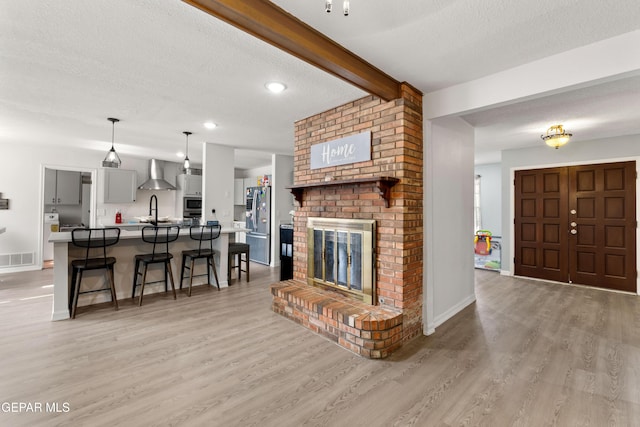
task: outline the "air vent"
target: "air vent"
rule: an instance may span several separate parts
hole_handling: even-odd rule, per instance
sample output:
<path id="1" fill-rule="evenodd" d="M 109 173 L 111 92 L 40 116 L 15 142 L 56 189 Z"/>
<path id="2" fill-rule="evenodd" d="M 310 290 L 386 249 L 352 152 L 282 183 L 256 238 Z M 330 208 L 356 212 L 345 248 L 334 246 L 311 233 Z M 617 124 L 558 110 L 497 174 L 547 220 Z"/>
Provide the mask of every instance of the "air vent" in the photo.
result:
<path id="1" fill-rule="evenodd" d="M 34 261 L 34 252 L 28 252 L 26 253 L 0 254 L 0 268 L 18 267 L 20 266 L 33 265 Z"/>

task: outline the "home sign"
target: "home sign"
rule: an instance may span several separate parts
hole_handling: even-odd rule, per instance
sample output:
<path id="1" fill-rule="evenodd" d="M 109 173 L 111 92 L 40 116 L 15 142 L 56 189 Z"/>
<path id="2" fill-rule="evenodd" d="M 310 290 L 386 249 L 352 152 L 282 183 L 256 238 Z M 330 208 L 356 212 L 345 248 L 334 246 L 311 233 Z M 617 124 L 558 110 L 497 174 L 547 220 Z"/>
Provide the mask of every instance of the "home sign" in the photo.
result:
<path id="1" fill-rule="evenodd" d="M 311 146 L 311 169 L 318 169 L 333 166 L 349 164 L 371 160 L 371 132 L 367 131 L 362 133 Z"/>

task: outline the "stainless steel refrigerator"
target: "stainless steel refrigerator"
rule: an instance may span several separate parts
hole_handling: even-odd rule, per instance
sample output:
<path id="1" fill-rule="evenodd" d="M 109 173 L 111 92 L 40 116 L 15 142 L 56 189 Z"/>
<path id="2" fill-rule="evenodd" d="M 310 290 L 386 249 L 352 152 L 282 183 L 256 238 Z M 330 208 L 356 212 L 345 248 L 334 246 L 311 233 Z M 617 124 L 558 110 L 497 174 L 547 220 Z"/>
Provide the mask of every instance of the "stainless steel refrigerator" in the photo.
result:
<path id="1" fill-rule="evenodd" d="M 250 246 L 250 260 L 260 263 L 270 265 L 270 247 L 271 215 L 271 187 L 248 187 L 246 190 L 246 227 L 250 230 L 246 235 L 246 241 Z"/>

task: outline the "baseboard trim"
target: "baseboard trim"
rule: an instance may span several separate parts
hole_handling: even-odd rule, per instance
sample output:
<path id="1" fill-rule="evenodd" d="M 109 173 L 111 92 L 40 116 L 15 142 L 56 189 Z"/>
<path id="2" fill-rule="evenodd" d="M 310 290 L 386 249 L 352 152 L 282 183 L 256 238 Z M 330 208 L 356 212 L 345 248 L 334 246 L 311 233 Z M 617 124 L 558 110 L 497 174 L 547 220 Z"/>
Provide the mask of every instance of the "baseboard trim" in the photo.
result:
<path id="1" fill-rule="evenodd" d="M 458 303 L 442 314 L 436 317 L 431 324 L 427 325 L 425 329 L 425 335 L 430 335 L 435 332 L 435 329 L 442 324 L 453 317 L 465 308 L 476 301 L 476 297 L 475 294 L 472 294 L 467 297 Z"/>
<path id="2" fill-rule="evenodd" d="M 59 311 L 55 311 L 52 313 L 52 317 L 51 319 L 52 321 L 65 320 L 70 318 L 70 315 L 69 310 L 63 310 Z"/>

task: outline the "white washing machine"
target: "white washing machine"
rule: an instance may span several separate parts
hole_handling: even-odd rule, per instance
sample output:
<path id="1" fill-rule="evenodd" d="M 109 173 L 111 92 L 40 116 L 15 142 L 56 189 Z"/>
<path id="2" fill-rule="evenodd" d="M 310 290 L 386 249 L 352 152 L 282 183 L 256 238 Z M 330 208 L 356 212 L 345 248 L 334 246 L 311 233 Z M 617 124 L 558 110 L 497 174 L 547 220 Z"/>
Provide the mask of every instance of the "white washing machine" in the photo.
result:
<path id="1" fill-rule="evenodd" d="M 53 260 L 53 243 L 48 242 L 50 236 L 52 232 L 59 232 L 59 213 L 45 213 L 44 216 L 43 239 L 43 261 Z"/>

